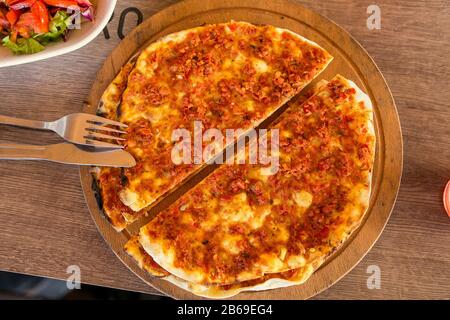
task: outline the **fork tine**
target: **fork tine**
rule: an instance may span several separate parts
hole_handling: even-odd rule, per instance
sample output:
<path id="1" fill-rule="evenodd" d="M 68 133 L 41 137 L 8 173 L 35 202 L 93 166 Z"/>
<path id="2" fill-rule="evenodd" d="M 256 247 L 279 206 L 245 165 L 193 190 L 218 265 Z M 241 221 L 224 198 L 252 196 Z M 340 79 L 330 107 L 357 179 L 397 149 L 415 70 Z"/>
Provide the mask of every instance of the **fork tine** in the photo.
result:
<path id="1" fill-rule="evenodd" d="M 88 136 L 84 137 L 90 139 L 109 139 L 121 141 L 125 141 L 126 139 L 110 135 L 106 134 L 99 133 L 97 132 L 90 131 L 86 130 L 88 131 Z"/>
<path id="2" fill-rule="evenodd" d="M 128 126 L 120 122 L 111 120 L 109 119 L 98 116 L 93 115 L 87 118 L 87 122 L 92 123 L 100 123 L 104 125 L 112 125 L 120 127 L 127 128 Z"/>
<path id="3" fill-rule="evenodd" d="M 110 127 L 105 127 L 101 125 L 93 124 L 89 123 L 89 127 L 86 128 L 86 130 L 91 131 L 101 130 L 104 131 L 118 133 L 122 134 L 126 134 L 128 132 L 115 129 L 109 128 Z"/>
<path id="4" fill-rule="evenodd" d="M 120 148 L 120 149 L 124 148 L 124 146 L 117 144 L 105 142 L 88 138 L 86 138 L 86 144 L 92 146 L 96 147 L 113 148 L 117 149 Z"/>

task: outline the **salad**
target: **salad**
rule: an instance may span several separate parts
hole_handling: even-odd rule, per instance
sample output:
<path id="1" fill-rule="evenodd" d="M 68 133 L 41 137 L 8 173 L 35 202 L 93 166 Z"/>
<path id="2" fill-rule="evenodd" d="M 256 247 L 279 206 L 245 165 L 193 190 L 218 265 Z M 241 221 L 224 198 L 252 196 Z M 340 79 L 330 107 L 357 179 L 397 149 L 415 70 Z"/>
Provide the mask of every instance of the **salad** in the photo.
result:
<path id="1" fill-rule="evenodd" d="M 94 17 L 94 8 L 92 3 L 88 0 L 0 0 L 0 40 L 2 45 L 7 48 L 17 55 L 22 54 L 32 54 L 42 51 L 48 43 L 57 41 L 66 40 L 67 33 L 76 26 L 77 19 L 85 19 L 93 21 Z"/>

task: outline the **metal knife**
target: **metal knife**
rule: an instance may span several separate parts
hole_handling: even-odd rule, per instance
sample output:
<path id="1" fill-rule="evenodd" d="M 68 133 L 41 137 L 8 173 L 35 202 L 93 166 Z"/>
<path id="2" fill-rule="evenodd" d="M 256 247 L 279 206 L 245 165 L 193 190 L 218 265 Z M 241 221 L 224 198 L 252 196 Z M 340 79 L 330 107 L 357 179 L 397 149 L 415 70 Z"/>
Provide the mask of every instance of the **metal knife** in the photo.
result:
<path id="1" fill-rule="evenodd" d="M 44 146 L 21 145 L 11 144 L 0 144 L 0 160 L 45 160 L 59 163 L 86 166 L 128 167 L 132 167 L 136 165 L 135 159 L 127 152 L 123 150 L 117 150 L 101 151 L 92 147 L 82 147 L 67 143 L 56 144 Z"/>

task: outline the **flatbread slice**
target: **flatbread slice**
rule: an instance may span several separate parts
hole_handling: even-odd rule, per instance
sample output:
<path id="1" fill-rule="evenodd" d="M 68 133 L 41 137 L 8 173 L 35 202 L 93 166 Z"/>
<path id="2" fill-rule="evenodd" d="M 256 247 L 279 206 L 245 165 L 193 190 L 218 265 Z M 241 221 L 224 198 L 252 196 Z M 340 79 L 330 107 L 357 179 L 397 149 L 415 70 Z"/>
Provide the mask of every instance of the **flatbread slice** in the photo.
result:
<path id="1" fill-rule="evenodd" d="M 338 247 L 359 225 L 369 204 L 372 170 L 375 152 L 375 136 L 371 100 L 354 83 L 341 76 L 337 76 L 302 105 L 291 106 L 272 129 L 279 129 L 279 170 L 261 165 L 223 165 L 140 230 L 140 243 L 156 263 L 171 274 L 188 282 L 206 286 L 233 284 L 263 277 L 268 274 L 279 273 L 307 266 L 315 261 L 321 261 Z"/>
<path id="2" fill-rule="evenodd" d="M 108 216 L 123 215 L 126 225 L 136 219 L 160 198 L 200 169 L 208 159 L 195 163 L 174 163 L 172 155 L 172 135 L 175 129 L 184 128 L 193 132 L 194 121 L 201 121 L 204 131 L 210 128 L 222 130 L 230 128 L 248 130 L 256 126 L 294 96 L 317 76 L 333 59 L 327 52 L 316 44 L 290 31 L 270 26 L 257 26 L 243 22 L 230 22 L 222 24 L 200 27 L 172 34 L 152 44 L 141 53 L 126 80 L 126 88 L 120 96 L 120 103 L 102 104 L 101 112 L 129 125 L 125 150 L 132 154 L 138 163 L 135 167 L 123 170 L 106 171 L 105 179 L 99 179 L 100 189 L 112 189 L 108 185 L 117 181 L 122 181 L 118 191 L 119 200 L 132 210 L 124 210 L 120 204 L 104 201 L 104 210 Z M 117 97 L 123 86 L 119 84 L 122 77 L 105 92 L 105 101 L 111 96 Z M 125 225 L 121 223 L 114 226 L 120 231 Z M 120 219 L 109 219 L 113 222 Z"/>

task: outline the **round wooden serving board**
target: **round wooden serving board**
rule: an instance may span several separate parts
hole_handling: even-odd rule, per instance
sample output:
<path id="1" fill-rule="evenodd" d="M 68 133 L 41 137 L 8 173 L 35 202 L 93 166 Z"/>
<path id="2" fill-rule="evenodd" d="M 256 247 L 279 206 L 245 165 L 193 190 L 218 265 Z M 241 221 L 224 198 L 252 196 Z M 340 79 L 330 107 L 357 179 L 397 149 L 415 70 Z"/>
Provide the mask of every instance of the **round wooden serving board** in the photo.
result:
<path id="1" fill-rule="evenodd" d="M 401 176 L 403 155 L 401 130 L 395 105 L 389 89 L 380 71 L 365 50 L 345 31 L 331 21 L 295 3 L 285 0 L 264 1 L 246 0 L 207 0 L 203 1 L 189 0 L 169 7 L 149 18 L 127 36 L 108 58 L 99 72 L 88 98 L 89 105 L 85 111 L 95 113 L 98 103 L 103 92 L 124 64 L 143 47 L 165 35 L 205 24 L 224 22 L 232 20 L 271 25 L 291 30 L 319 44 L 334 56 L 334 60 L 330 65 L 316 80 L 324 79 L 329 80 L 338 73 L 352 80 L 371 97 L 373 103 L 377 143 L 371 200 L 369 209 L 361 226 L 344 245 L 319 268 L 305 284 L 286 288 L 257 292 L 244 292 L 235 297 L 239 299 L 305 299 L 313 296 L 327 288 L 344 276 L 359 262 L 375 243 L 388 220 L 396 198 Z M 122 262 L 144 281 L 153 287 L 172 297 L 182 299 L 194 299 L 198 297 L 163 280 L 151 276 L 140 269 L 137 265 L 123 250 L 124 242 L 164 206 L 158 204 L 148 218 L 133 225 L 119 233 L 112 228 L 99 209 L 92 186 L 92 178 L 87 168 L 80 168 L 81 180 L 86 200 L 93 218 L 105 240 Z"/>

